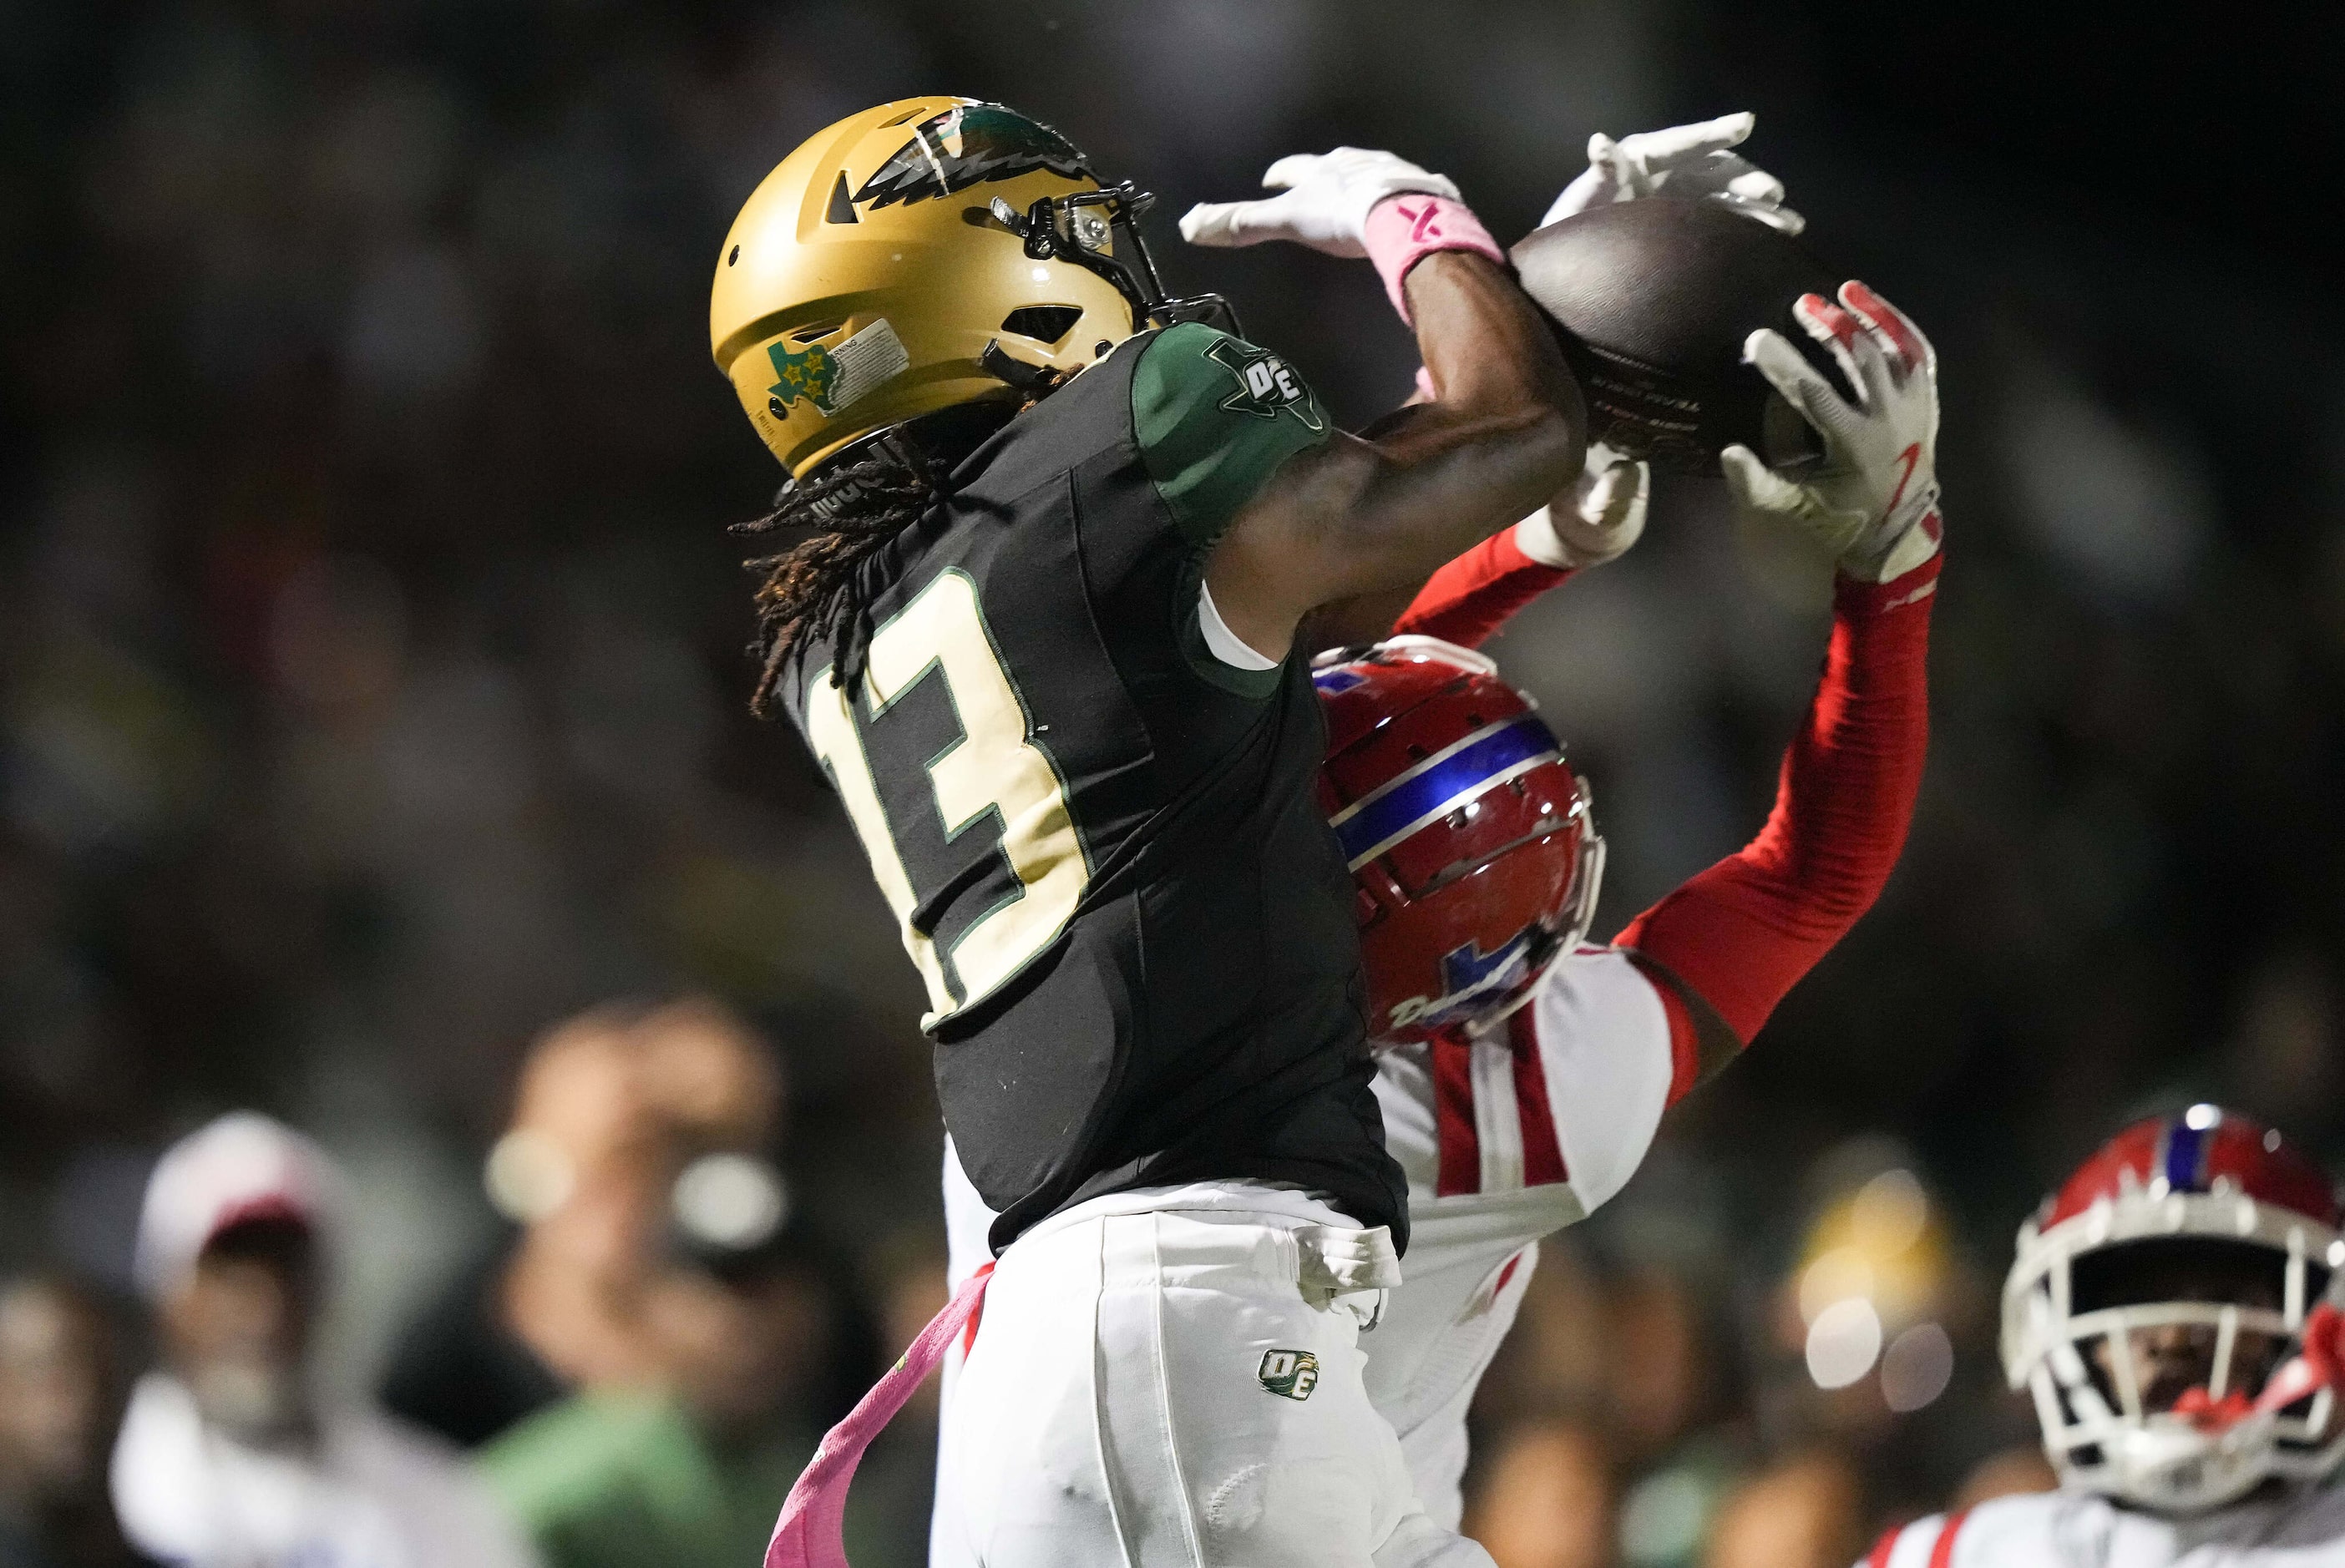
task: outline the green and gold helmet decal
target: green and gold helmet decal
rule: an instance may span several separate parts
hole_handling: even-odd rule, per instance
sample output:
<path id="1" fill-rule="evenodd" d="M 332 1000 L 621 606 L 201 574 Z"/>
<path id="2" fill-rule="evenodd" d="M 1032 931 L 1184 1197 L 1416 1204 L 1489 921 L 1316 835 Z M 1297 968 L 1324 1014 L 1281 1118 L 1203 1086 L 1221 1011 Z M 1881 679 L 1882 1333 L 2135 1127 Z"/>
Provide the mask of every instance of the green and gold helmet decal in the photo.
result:
<path id="1" fill-rule="evenodd" d="M 769 411 L 777 420 L 788 418 L 790 405 L 804 398 L 826 417 L 836 413 L 909 369 L 910 362 L 908 349 L 884 316 L 848 334 L 843 327 L 826 333 L 825 337 L 845 334 L 843 342 L 794 341 L 792 337 L 777 338 L 766 349 L 777 379 L 768 388 Z"/>
<path id="2" fill-rule="evenodd" d="M 857 189 L 852 201 L 879 207 L 949 195 L 980 184 L 1044 169 L 1069 178 L 1090 178 L 1092 173 L 1084 157 L 1057 132 L 997 104 L 954 106 L 912 127 L 911 138 Z"/>

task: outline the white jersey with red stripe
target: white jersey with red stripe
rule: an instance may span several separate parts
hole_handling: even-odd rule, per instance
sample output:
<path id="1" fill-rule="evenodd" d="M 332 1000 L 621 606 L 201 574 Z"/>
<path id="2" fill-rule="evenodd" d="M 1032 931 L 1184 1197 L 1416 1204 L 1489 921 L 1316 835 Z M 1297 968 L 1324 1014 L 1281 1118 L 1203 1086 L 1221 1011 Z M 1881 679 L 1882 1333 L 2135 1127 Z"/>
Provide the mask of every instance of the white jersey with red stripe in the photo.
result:
<path id="1" fill-rule="evenodd" d="M 1376 1086 L 1389 1149 L 1408 1178 L 1411 1239 L 1400 1287 L 1390 1292 L 1378 1325 L 1361 1340 L 1370 1400 L 1397 1431 L 1419 1501 L 1434 1522 L 1454 1530 L 1462 1512 L 1459 1484 L 1467 1456 L 1466 1414 L 1476 1386 L 1516 1315 L 1542 1238 L 1579 1219 L 1619 1191 L 1644 1158 L 1693 1044 L 1684 1010 L 1618 948 L 1588 946 L 1553 964 L 1528 1007 L 1481 1037 L 1398 1048 L 1381 1055 Z M 947 1150 L 945 1182 L 953 1285 L 987 1263 L 990 1216 Z M 939 1475 L 939 1510 L 949 1507 L 949 1477 Z"/>
<path id="2" fill-rule="evenodd" d="M 1447 1038 L 1384 1053 L 1375 1084 L 1389 1148 L 1408 1179 L 1411 1239 L 1403 1277 L 1375 1331 L 1363 1340 L 1370 1399 L 1396 1429 L 1420 1501 L 1432 1518 L 1454 1528 L 1462 1508 L 1459 1485 L 1467 1458 L 1466 1417 L 1475 1389 L 1515 1318 L 1537 1258 L 1538 1239 L 1582 1219 L 1620 1190 L 1646 1155 L 1670 1098 L 1677 1064 L 1690 1054 L 1690 1027 L 1680 1008 L 1620 949 L 1587 946 L 1553 965 L 1531 1003 L 1505 1024 L 1468 1040 Z"/>
<path id="3" fill-rule="evenodd" d="M 1998 1498 L 1965 1511 L 1926 1518 L 1889 1532 L 1856 1568 L 2339 1568 L 2345 1563 L 2345 1487 L 2333 1483 L 2278 1489 L 2206 1514 L 2169 1517 L 2120 1505 L 2101 1495 L 2071 1491 Z"/>

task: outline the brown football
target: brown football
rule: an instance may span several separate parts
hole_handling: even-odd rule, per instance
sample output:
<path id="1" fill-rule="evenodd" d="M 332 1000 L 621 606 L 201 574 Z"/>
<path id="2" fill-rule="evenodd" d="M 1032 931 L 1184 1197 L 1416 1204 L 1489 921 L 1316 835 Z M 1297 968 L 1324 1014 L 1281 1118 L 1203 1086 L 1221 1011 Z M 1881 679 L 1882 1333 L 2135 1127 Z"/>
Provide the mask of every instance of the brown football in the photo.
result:
<path id="1" fill-rule="evenodd" d="M 1811 429 L 1741 357 L 1752 329 L 1775 326 L 1838 382 L 1791 316 L 1792 303 L 1806 291 L 1832 298 L 1842 278 L 1800 241 L 1714 201 L 1656 198 L 1606 205 L 1558 221 L 1525 237 L 1510 253 L 1523 287 L 1548 316 L 1588 400 L 1590 435 L 1618 450 L 1678 471 L 1717 474 L 1717 450 L 1731 442 L 1750 446 L 1772 464 L 1795 468 L 1820 452 Z"/>

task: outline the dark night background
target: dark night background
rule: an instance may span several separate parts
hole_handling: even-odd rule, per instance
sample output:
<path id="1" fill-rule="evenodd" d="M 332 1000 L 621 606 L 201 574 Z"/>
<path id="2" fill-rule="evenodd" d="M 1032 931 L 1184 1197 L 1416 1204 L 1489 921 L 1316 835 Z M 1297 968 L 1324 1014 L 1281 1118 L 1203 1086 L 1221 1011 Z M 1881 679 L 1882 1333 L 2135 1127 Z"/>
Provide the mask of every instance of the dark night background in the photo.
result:
<path id="1" fill-rule="evenodd" d="M 1582 165 L 1585 139 L 1754 108 L 1751 157 L 1784 178 L 1816 248 L 1908 309 L 1941 349 L 1949 549 L 1934 652 L 1934 754 L 1911 847 L 1885 899 L 1724 1080 L 1686 1106 L 1606 1247 L 1666 1208 L 1731 1304 L 1783 1270 L 1847 1140 L 1885 1133 L 1946 1202 L 1970 1271 L 1991 1283 L 2025 1208 L 2125 1116 L 2205 1096 L 2271 1118 L 2340 1158 L 2340 673 L 2345 673 L 2345 313 L 2338 309 L 2345 11 L 2235 6 L 2175 27 L 2144 6 L 1203 0 L 1132 4 L 621 4 L 619 0 L 326 0 L 155 5 L 0 3 L 0 1265 L 54 1257 L 117 1275 L 143 1161 L 204 1115 L 252 1103 L 316 1131 L 365 1190 L 344 1370 L 362 1379 L 391 1325 L 488 1223 L 475 1175 L 521 1047 L 559 1015 L 609 995 L 713 988 L 773 1032 L 793 1084 L 786 1164 L 849 1242 L 934 1233 L 936 1121 L 914 982 L 844 822 L 790 734 L 746 717 L 748 592 L 723 525 L 762 511 L 778 476 L 706 357 L 707 275 L 735 207 L 811 130 L 873 101 L 935 90 L 1006 98 L 1162 197 L 1152 231 L 1173 286 L 1218 288 L 1355 422 L 1405 395 L 1414 355 L 1366 268 L 1286 249 L 1188 251 L 1171 222 L 1191 201 L 1247 195 L 1273 157 L 1338 143 L 1387 147 L 1453 176 L 1502 238 L 1521 233 Z M 1822 582 L 1733 534 L 1718 485 L 1664 480 L 1644 545 L 1530 612 L 1497 648 L 1590 772 L 1613 855 L 1603 932 L 1754 831 L 1823 644 Z M 1968 1376 L 1988 1376 L 1979 1325 L 1957 1340 Z"/>

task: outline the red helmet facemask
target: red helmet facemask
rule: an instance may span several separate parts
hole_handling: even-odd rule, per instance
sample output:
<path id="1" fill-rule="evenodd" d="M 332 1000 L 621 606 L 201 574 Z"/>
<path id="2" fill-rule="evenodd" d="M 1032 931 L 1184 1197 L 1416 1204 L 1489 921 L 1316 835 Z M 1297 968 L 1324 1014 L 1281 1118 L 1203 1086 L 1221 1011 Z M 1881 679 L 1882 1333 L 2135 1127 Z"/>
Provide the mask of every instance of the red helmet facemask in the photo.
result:
<path id="1" fill-rule="evenodd" d="M 1330 737 L 1318 792 L 1354 876 L 1370 1002 L 1369 1037 L 1379 1047 L 1426 1040 L 1445 1027 L 1502 1017 L 1522 1004 L 1553 957 L 1585 935 L 1593 916 L 1603 865 L 1603 842 L 1593 831 L 1588 794 L 1529 698 L 1498 678 L 1488 658 L 1432 638 L 1403 635 L 1367 649 L 1322 654 L 1314 673 Z"/>

